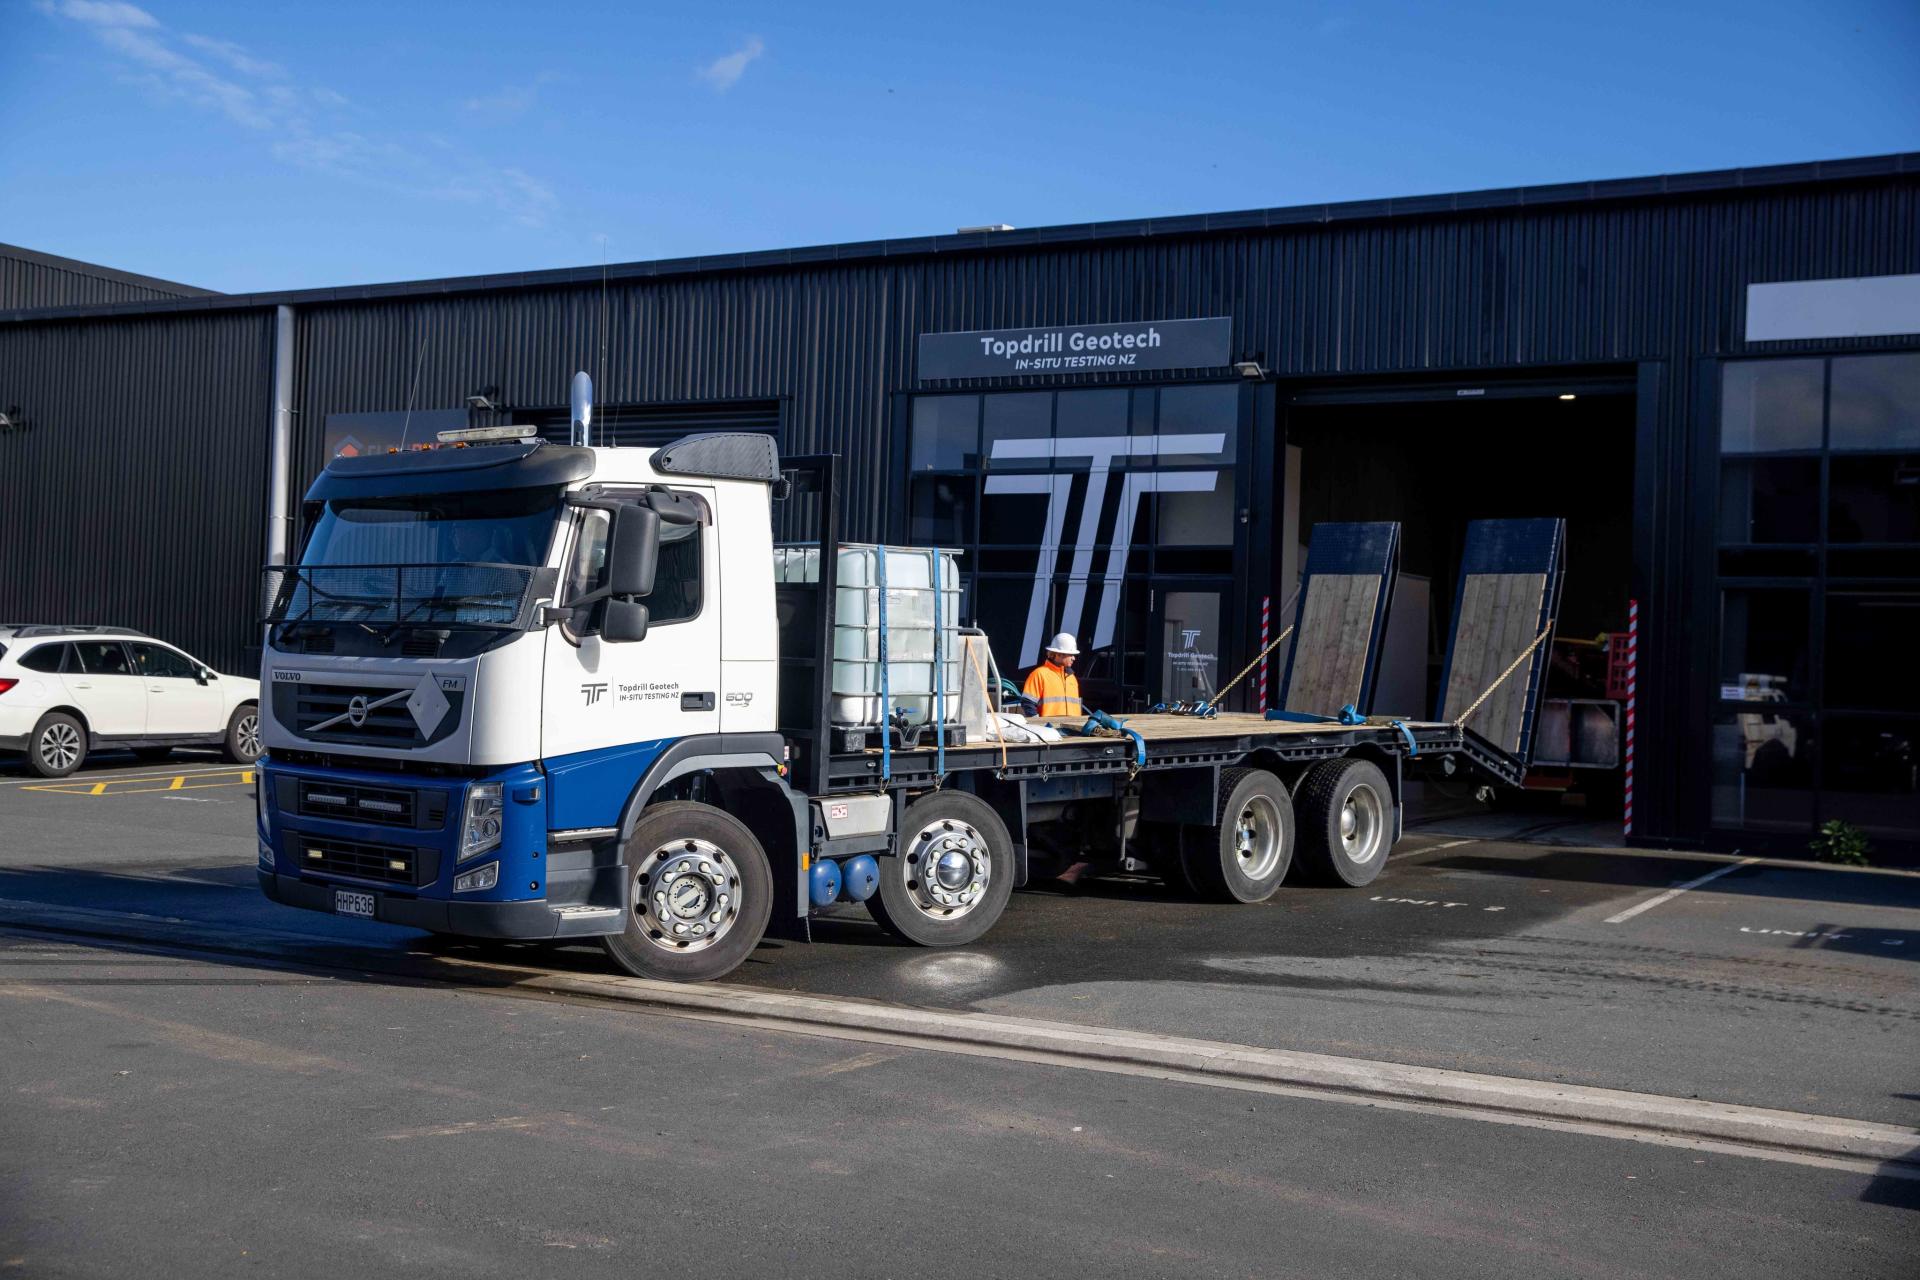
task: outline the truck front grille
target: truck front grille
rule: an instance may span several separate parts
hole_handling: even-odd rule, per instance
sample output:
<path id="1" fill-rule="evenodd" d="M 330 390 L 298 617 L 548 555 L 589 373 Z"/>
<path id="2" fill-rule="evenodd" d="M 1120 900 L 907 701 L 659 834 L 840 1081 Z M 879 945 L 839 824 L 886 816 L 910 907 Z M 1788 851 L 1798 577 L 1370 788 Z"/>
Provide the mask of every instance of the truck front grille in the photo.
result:
<path id="1" fill-rule="evenodd" d="M 412 789 L 298 779 L 295 812 L 303 816 L 331 818 L 408 828 L 442 826 L 445 812 L 445 794 L 437 791 L 422 793 Z"/>
<path id="2" fill-rule="evenodd" d="M 304 872 L 335 875 L 396 885 L 416 886 L 430 882 L 437 873 L 437 852 L 431 850 L 290 832 L 287 837 L 289 859 Z"/>
<path id="3" fill-rule="evenodd" d="M 450 707 L 430 736 L 423 736 L 403 692 L 391 686 L 370 686 L 300 681 L 274 684 L 275 716 L 298 735 L 312 741 L 397 748 L 414 748 L 437 742 L 449 736 L 459 724 L 466 695 L 464 689 L 444 692 Z M 351 722 L 355 699 L 365 699 L 360 724 Z M 397 693 L 404 695 L 378 707 L 370 705 Z"/>

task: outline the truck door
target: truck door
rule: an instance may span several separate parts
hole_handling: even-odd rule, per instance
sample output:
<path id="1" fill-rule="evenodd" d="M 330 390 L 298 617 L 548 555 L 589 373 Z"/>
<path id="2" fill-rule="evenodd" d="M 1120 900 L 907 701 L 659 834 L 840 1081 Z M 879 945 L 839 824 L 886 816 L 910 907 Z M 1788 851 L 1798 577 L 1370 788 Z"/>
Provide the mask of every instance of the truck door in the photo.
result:
<path id="1" fill-rule="evenodd" d="M 719 727 L 720 613 L 722 606 L 710 491 L 683 490 L 703 498 L 696 523 L 663 523 L 660 555 L 653 593 L 644 600 L 650 614 L 648 633 L 639 643 L 605 644 L 598 635 L 598 609 L 586 618 L 575 635 L 577 648 L 557 635 L 549 649 L 542 734 L 545 759 L 718 732 Z M 603 581 L 610 517 L 603 511 L 588 509 L 576 514 L 561 603 L 594 590 Z"/>

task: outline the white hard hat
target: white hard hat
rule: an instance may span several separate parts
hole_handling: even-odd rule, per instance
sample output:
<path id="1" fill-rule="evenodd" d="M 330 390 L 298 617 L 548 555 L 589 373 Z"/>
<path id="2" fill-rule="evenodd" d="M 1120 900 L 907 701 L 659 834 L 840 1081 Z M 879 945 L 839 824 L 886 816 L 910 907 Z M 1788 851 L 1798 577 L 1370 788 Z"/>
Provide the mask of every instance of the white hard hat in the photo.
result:
<path id="1" fill-rule="evenodd" d="M 1063 631 L 1055 636 L 1046 646 L 1047 651 L 1072 656 L 1078 656 L 1079 652 L 1075 637 L 1072 633 Z"/>

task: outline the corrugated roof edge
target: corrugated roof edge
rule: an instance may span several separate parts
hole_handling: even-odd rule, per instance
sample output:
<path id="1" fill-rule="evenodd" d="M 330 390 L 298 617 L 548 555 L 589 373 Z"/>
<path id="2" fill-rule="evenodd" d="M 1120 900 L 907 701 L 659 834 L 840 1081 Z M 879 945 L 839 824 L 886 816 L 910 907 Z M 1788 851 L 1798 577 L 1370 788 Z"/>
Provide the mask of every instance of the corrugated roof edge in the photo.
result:
<path id="1" fill-rule="evenodd" d="M 217 292 L 178 282 L 148 276 L 81 260 L 72 259 L 0 241 L 0 256 L 125 284 L 172 292 L 184 298 L 218 296 Z M 68 308 L 43 308 L 39 310 L 64 310 Z"/>
<path id="2" fill-rule="evenodd" d="M 602 279 L 639 280 L 948 254 L 1019 250 L 1082 242 L 1225 233 L 1232 231 L 1527 208 L 1835 182 L 1920 173 L 1920 151 L 1822 161 L 1441 194 L 1030 228 L 1009 232 L 924 236 L 595 266 L 276 292 L 219 294 L 203 291 L 175 300 L 0 311 L 0 322 L 21 322 L 371 301 L 541 288 L 598 285 Z"/>

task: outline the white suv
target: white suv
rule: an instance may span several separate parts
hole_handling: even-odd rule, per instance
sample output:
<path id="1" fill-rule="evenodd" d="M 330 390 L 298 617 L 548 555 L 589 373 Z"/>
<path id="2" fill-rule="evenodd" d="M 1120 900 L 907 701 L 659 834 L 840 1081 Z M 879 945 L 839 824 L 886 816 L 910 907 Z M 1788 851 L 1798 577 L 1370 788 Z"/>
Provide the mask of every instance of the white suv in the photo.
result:
<path id="1" fill-rule="evenodd" d="M 219 745 L 236 762 L 249 763 L 261 754 L 257 709 L 258 681 L 220 674 L 178 649 L 131 630 L 103 627 L 0 624 L 0 750 L 24 751 L 30 768 L 43 777 L 62 777 L 78 769 L 93 748 L 126 747 L 143 757 L 159 758 L 177 745 Z"/>

